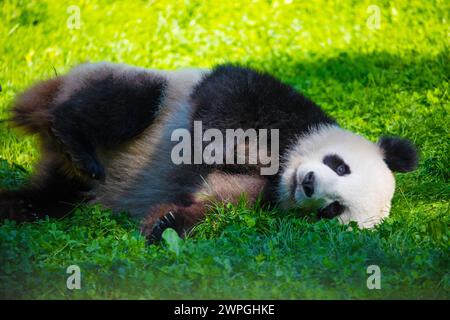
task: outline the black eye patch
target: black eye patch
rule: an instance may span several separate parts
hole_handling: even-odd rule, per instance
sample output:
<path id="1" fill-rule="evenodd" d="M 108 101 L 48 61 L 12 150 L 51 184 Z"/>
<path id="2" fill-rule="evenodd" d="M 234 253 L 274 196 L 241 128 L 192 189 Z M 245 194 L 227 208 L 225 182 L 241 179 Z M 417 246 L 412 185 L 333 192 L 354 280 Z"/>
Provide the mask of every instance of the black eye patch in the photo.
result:
<path id="1" fill-rule="evenodd" d="M 351 173 L 350 168 L 338 155 L 328 155 L 324 157 L 323 162 L 324 164 L 328 166 L 340 176 L 346 175 Z"/>
<path id="2" fill-rule="evenodd" d="M 321 219 L 331 219 L 342 214 L 345 208 L 337 201 L 335 201 L 324 208 L 323 208 L 318 211 L 318 218 Z"/>

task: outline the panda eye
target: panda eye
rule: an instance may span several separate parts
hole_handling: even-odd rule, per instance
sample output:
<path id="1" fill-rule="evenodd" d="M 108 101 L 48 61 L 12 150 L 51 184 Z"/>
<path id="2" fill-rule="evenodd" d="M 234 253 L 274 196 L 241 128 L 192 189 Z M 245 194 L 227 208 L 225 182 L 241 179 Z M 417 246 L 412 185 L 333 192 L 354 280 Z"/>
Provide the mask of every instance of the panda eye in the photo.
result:
<path id="1" fill-rule="evenodd" d="M 328 155 L 324 157 L 323 162 L 324 164 L 328 166 L 340 176 L 346 175 L 351 173 L 349 166 L 338 156 L 336 155 Z"/>

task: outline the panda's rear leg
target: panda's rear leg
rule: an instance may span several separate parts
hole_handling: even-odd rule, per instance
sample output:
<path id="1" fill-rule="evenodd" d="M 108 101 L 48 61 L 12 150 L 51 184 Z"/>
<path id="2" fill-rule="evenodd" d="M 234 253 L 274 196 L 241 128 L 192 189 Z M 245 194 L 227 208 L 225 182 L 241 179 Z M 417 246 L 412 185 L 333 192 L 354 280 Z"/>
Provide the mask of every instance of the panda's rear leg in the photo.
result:
<path id="1" fill-rule="evenodd" d="M 75 173 L 93 179 L 104 179 L 105 175 L 104 169 L 96 154 L 99 149 L 109 149 L 130 139 L 143 132 L 154 120 L 159 109 L 166 85 L 166 80 L 144 71 L 124 70 L 116 67 L 99 64 L 97 65 L 88 65 L 88 72 L 83 72 L 83 66 L 78 68 L 76 72 L 39 83 L 28 90 L 19 97 L 13 110 L 13 122 L 18 126 L 24 128 L 31 133 L 38 133 L 45 145 L 50 146 L 71 162 Z M 73 88 L 74 83 L 80 86 Z"/>
<path id="2" fill-rule="evenodd" d="M 105 171 L 96 154 L 98 149 L 109 149 L 140 134 L 154 121 L 161 102 L 166 84 L 164 79 L 143 72 L 123 77 L 117 77 L 112 69 L 94 80 L 86 81 L 87 85 L 76 92 L 67 100 L 54 108 L 51 117 L 51 131 L 57 141 L 79 172 L 89 178 L 101 180 L 105 179 Z"/>

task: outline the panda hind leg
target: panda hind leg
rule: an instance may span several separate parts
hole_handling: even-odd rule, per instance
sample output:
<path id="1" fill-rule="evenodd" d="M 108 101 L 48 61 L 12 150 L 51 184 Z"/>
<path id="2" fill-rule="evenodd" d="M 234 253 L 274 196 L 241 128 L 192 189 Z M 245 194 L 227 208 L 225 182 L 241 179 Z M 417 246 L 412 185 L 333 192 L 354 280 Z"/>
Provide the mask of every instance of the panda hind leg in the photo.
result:
<path id="1" fill-rule="evenodd" d="M 104 168 L 97 158 L 96 151 L 100 148 L 108 149 L 135 137 L 144 131 L 154 120 L 162 98 L 165 85 L 164 80 L 145 74 L 140 74 L 124 79 L 119 79 L 107 74 L 103 78 L 90 82 L 89 85 L 79 91 L 73 96 L 55 109 L 53 115 L 52 133 L 81 174 L 94 179 L 103 180 L 105 176 Z"/>

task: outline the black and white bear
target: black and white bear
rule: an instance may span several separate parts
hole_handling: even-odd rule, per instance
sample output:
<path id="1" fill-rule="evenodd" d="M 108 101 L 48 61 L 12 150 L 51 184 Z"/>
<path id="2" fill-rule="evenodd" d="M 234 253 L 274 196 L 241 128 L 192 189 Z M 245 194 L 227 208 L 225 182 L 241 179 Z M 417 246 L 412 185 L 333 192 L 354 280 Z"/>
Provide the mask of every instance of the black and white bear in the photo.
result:
<path id="1" fill-rule="evenodd" d="M 151 240 L 158 240 L 165 228 L 172 227 L 182 236 L 204 217 L 211 201 L 236 202 L 244 192 L 251 203 L 261 196 L 263 202 L 285 208 L 299 207 L 316 212 L 320 218 L 337 218 L 343 223 L 355 221 L 362 227 L 372 227 L 388 216 L 395 187 L 393 172 L 407 172 L 415 169 L 417 162 L 416 150 L 408 140 L 392 137 L 382 137 L 376 144 L 342 128 L 313 102 L 268 74 L 233 65 L 223 65 L 210 70 L 160 71 L 107 63 L 80 65 L 65 75 L 38 83 L 19 96 L 12 111 L 12 121 L 27 132 L 38 136 L 41 146 L 41 157 L 29 182 L 19 190 L 0 192 L 0 217 L 26 222 L 46 215 L 62 216 L 80 202 L 99 203 L 115 211 L 126 211 L 142 221 L 142 231 Z M 177 142 L 172 140 L 174 130 L 183 128 L 192 133 L 194 121 L 201 121 L 205 130 L 216 129 L 223 133 L 226 129 L 279 129 L 279 171 L 273 175 L 262 175 L 259 170 L 266 165 L 259 161 L 255 164 L 175 164 L 172 160 L 172 151 Z M 266 151 L 272 150 L 269 138 Z"/>

